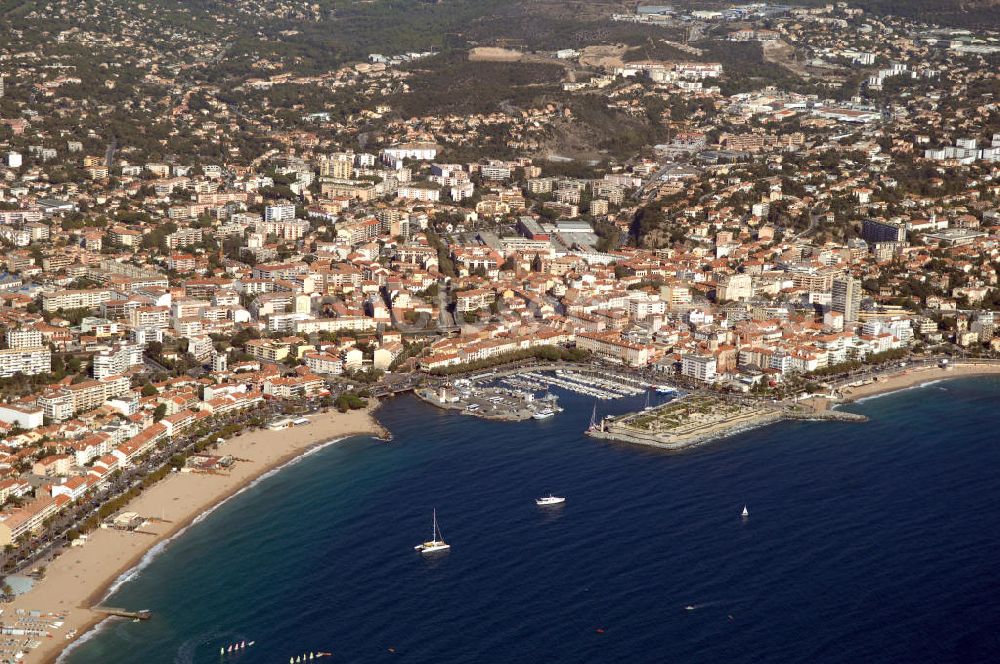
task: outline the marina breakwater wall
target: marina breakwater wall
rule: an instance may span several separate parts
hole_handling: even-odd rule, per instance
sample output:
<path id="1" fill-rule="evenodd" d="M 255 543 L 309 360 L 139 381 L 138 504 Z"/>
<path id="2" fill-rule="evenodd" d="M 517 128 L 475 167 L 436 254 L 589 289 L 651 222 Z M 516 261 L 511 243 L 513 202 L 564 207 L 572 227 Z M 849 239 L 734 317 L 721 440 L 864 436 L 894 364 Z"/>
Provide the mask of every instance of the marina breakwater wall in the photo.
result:
<path id="1" fill-rule="evenodd" d="M 819 412 L 808 412 L 786 411 L 783 415 L 783 419 L 809 421 L 836 421 L 861 423 L 869 421 L 868 417 L 860 414 L 836 410 L 830 410 Z"/>
<path id="2" fill-rule="evenodd" d="M 604 429 L 588 431 L 588 435 L 598 438 L 648 446 L 668 450 L 678 450 L 702 444 L 782 420 L 781 411 L 766 411 L 747 416 L 743 416 L 730 420 L 699 428 L 691 427 L 679 432 L 671 433 L 644 431 L 614 423 L 607 424 Z"/>
<path id="3" fill-rule="evenodd" d="M 700 428 L 690 427 L 675 433 L 644 431 L 614 423 L 607 424 L 604 429 L 589 430 L 586 434 L 597 439 L 611 440 L 675 451 L 707 443 L 785 420 L 818 421 L 867 422 L 868 418 L 864 415 L 839 411 L 795 411 L 774 409 L 738 416 L 722 422 Z"/>

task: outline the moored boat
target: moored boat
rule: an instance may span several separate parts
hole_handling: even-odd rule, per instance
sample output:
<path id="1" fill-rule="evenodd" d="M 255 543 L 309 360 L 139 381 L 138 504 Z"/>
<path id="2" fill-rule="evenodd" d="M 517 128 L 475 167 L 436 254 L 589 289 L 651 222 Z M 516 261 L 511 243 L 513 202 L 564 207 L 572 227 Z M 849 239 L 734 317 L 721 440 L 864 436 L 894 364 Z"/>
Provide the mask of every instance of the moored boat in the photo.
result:
<path id="1" fill-rule="evenodd" d="M 436 518 L 436 508 L 433 512 L 432 539 L 414 547 L 414 549 L 426 555 L 446 551 L 450 549 L 450 545 L 443 540 Z"/>

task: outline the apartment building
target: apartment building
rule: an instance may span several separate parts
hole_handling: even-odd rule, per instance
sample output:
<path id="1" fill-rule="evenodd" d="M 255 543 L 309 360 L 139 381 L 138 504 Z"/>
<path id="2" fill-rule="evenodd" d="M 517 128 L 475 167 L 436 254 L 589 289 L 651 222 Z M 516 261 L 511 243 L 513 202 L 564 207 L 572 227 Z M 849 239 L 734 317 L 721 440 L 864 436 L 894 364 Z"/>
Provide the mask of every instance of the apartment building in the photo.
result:
<path id="1" fill-rule="evenodd" d="M 441 190 L 435 187 L 416 185 L 410 185 L 400 186 L 397 190 L 397 197 L 409 200 L 425 202 L 439 202 Z"/>
<path id="2" fill-rule="evenodd" d="M 61 290 L 42 294 L 42 306 L 44 311 L 49 312 L 85 308 L 95 308 L 110 300 L 111 294 L 109 290 Z"/>
<path id="3" fill-rule="evenodd" d="M 126 394 L 130 391 L 130 380 L 123 376 L 114 376 L 109 378 L 88 380 L 53 390 L 39 397 L 38 404 L 42 409 L 45 416 L 54 421 L 60 421 L 70 418 L 74 413 L 96 408 L 109 399 Z"/>
<path id="4" fill-rule="evenodd" d="M 290 348 L 289 344 L 268 339 L 255 339 L 247 342 L 245 346 L 247 352 L 258 359 L 274 363 L 277 363 L 289 356 Z"/>
<path id="5" fill-rule="evenodd" d="M 326 374 L 339 375 L 343 373 L 344 363 L 342 358 L 338 355 L 333 355 L 328 353 L 314 352 L 303 354 L 303 360 L 310 371 L 319 374 Z"/>
<path id="6" fill-rule="evenodd" d="M 13 544 L 26 535 L 40 531 L 45 521 L 58 512 L 59 504 L 56 500 L 48 496 L 42 496 L 28 503 L 22 507 L 8 512 L 0 513 L 0 546 L 5 546 Z"/>
<path id="7" fill-rule="evenodd" d="M 682 355 L 682 364 L 681 371 L 682 375 L 692 378 L 701 382 L 705 382 L 709 383 L 714 382 L 717 376 L 717 359 L 711 356 L 689 354 Z"/>
<path id="8" fill-rule="evenodd" d="M 860 280 L 847 276 L 834 279 L 832 287 L 832 310 L 842 314 L 845 323 L 852 323 L 858 321 L 862 294 L 862 288 Z"/>
<path id="9" fill-rule="evenodd" d="M 456 296 L 456 310 L 463 313 L 470 312 L 489 307 L 496 299 L 496 295 L 494 291 L 490 289 L 476 289 L 458 293 Z"/>
<path id="10" fill-rule="evenodd" d="M 33 375 L 51 372 L 51 351 L 46 347 L 39 346 L 34 348 L 14 348 L 0 350 L 0 377 L 9 377 L 19 373 L 26 375 Z"/>
<path id="11" fill-rule="evenodd" d="M 125 373 L 132 368 L 143 364 L 142 350 L 141 346 L 134 344 L 116 344 L 110 348 L 98 351 L 93 358 L 93 378 L 101 379 L 116 375 Z"/>
<path id="12" fill-rule="evenodd" d="M 589 351 L 601 358 L 634 367 L 643 367 L 648 365 L 652 359 L 652 348 L 647 345 L 636 344 L 623 340 L 619 332 L 614 331 L 610 332 L 587 332 L 576 335 L 576 344 L 578 348 Z"/>
<path id="13" fill-rule="evenodd" d="M 289 221 L 295 219 L 295 205 L 290 203 L 283 203 L 281 204 L 269 205 L 265 207 L 264 214 L 264 220 L 267 222 Z"/>
<path id="14" fill-rule="evenodd" d="M 203 239 L 203 232 L 201 228 L 184 227 L 179 229 L 166 237 L 166 243 L 169 249 L 173 250 L 182 247 L 201 243 Z"/>
<path id="15" fill-rule="evenodd" d="M 147 330 L 154 329 L 165 329 L 169 327 L 170 319 L 170 311 L 169 307 L 163 306 L 147 306 L 145 307 L 136 307 L 130 314 L 130 323 L 134 328 Z"/>
<path id="16" fill-rule="evenodd" d="M 318 375 L 306 375 L 270 378 L 264 382 L 264 394 L 280 398 L 308 398 L 319 394 L 325 391 L 325 383 Z"/>
<path id="17" fill-rule="evenodd" d="M 370 331 L 376 329 L 378 323 L 372 318 L 361 316 L 342 316 L 335 318 L 327 318 L 296 321 L 295 326 L 295 333 L 299 335 L 320 332 L 335 332 L 344 330 L 363 331 Z"/>
<path id="18" fill-rule="evenodd" d="M 44 340 L 41 331 L 33 328 L 17 328 L 6 331 L 6 344 L 9 349 L 18 349 L 37 348 L 44 345 Z"/>
<path id="19" fill-rule="evenodd" d="M 353 177 L 354 161 L 355 156 L 353 152 L 338 152 L 321 158 L 320 163 L 320 175 L 323 177 L 330 177 L 342 180 L 348 180 Z"/>

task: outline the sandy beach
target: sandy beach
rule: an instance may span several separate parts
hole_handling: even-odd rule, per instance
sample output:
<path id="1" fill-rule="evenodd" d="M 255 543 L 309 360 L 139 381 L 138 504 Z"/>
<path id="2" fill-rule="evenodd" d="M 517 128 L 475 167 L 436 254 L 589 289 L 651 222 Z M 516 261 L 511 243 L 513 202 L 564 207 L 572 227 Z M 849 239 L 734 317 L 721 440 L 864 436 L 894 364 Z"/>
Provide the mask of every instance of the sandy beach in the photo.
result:
<path id="1" fill-rule="evenodd" d="M 140 562 L 148 551 L 188 526 L 196 517 L 240 490 L 265 473 L 288 462 L 321 443 L 360 434 L 383 436 L 385 432 L 367 409 L 344 413 L 311 414 L 309 424 L 279 431 L 255 430 L 236 437 L 220 445 L 217 454 L 227 454 L 239 459 L 229 470 L 217 474 L 183 473 L 171 474 L 131 502 L 126 509 L 152 519 L 137 532 L 124 532 L 107 529 L 92 530 L 85 546 L 69 548 L 47 565 L 45 578 L 10 604 L 3 606 L 2 620 L 7 626 L 17 622 L 17 610 L 41 612 L 41 616 L 30 619 L 42 621 L 49 635 L 37 637 L 18 636 L 4 637 L 22 643 L 33 637 L 39 646 L 26 653 L 23 661 L 29 664 L 54 662 L 61 651 L 106 617 L 90 608 L 99 605 L 117 579 Z"/>
<path id="2" fill-rule="evenodd" d="M 957 362 L 945 368 L 934 366 L 917 368 L 905 370 L 870 383 L 855 387 L 846 387 L 841 390 L 843 401 L 849 402 L 911 387 L 933 381 L 965 377 L 996 375 L 1000 375 L 1000 364 L 964 364 Z"/>

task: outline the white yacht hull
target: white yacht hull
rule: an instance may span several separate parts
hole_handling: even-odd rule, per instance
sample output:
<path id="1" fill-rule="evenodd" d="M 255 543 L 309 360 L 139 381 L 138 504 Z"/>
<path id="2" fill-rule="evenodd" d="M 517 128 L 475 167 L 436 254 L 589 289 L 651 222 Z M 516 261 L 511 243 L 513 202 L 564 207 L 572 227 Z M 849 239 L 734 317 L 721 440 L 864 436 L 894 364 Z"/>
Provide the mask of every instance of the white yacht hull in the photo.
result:
<path id="1" fill-rule="evenodd" d="M 452 548 L 447 544 L 442 542 L 440 543 L 429 543 L 416 546 L 415 549 L 421 553 L 427 555 L 446 551 Z"/>

